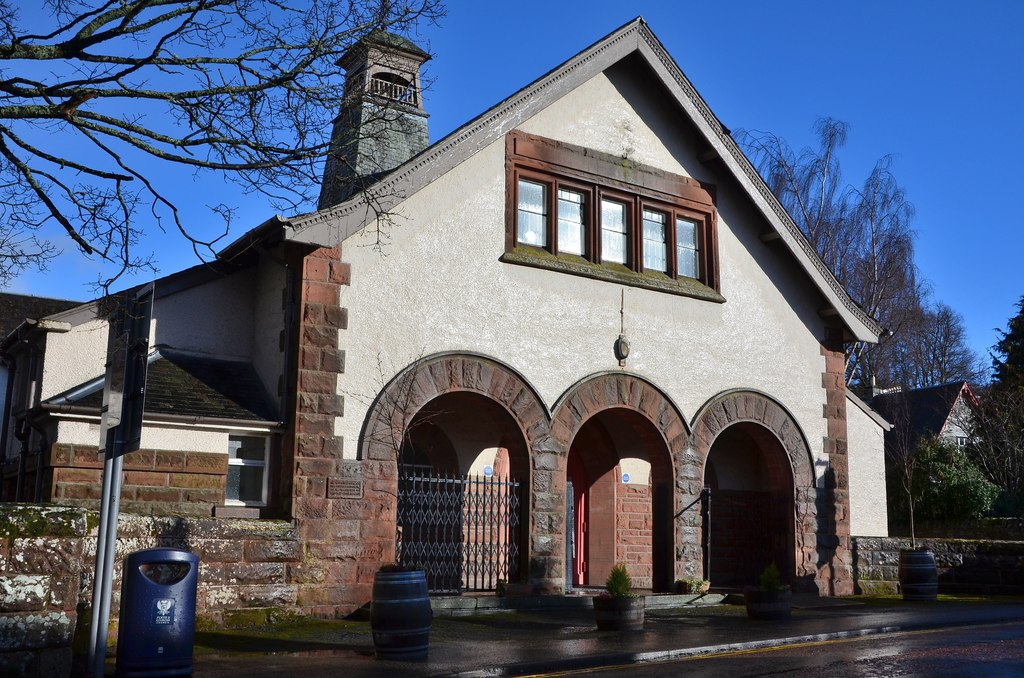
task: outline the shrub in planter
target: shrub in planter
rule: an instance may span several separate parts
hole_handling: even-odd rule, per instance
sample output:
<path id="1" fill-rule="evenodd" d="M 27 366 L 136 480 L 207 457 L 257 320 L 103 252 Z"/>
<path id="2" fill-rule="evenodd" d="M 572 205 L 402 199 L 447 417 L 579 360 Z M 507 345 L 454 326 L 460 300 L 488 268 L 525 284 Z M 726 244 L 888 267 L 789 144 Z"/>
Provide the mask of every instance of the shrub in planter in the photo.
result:
<path id="1" fill-rule="evenodd" d="M 790 587 L 782 585 L 779 570 L 773 562 L 765 568 L 761 575 L 758 587 L 748 587 L 744 589 L 744 595 L 748 618 L 762 620 L 783 620 L 791 618 L 792 594 Z"/>
<path id="2" fill-rule="evenodd" d="M 639 631 L 643 629 L 645 605 L 645 599 L 632 593 L 632 580 L 624 566 L 620 564 L 614 566 L 605 584 L 606 591 L 593 599 L 596 623 L 599 630 Z"/>

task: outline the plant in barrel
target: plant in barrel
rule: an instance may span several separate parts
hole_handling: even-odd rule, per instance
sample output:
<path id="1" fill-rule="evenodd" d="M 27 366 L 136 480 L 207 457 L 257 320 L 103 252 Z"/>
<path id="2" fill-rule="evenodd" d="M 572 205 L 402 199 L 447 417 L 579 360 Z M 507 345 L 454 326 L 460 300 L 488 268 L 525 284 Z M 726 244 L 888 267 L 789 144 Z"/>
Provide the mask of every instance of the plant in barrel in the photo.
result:
<path id="1" fill-rule="evenodd" d="M 782 583 L 780 573 L 776 564 L 772 563 L 765 567 L 759 578 L 759 587 L 749 586 L 744 589 L 744 596 L 748 618 L 760 620 L 784 620 L 790 618 L 792 605 L 792 592 L 789 586 Z"/>
<path id="2" fill-rule="evenodd" d="M 632 592 L 632 580 L 624 565 L 618 563 L 612 569 L 605 583 L 605 591 L 593 599 L 596 623 L 599 630 L 638 631 L 643 629 L 645 606 L 645 598 Z"/>

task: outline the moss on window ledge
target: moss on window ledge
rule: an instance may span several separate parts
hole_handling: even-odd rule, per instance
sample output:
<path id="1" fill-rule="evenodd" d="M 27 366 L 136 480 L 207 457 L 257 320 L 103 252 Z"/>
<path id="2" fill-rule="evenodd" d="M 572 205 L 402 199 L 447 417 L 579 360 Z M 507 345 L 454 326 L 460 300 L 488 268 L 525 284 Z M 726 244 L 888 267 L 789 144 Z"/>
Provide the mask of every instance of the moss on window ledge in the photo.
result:
<path id="1" fill-rule="evenodd" d="M 635 272 L 620 264 L 609 263 L 597 264 L 575 255 L 567 254 L 554 255 L 547 251 L 529 247 L 521 246 L 500 256 L 500 261 L 511 264 L 522 265 L 586 277 L 598 280 L 700 299 L 717 303 L 725 303 L 725 298 L 715 290 L 692 278 L 673 279 L 662 273 L 650 271 Z"/>

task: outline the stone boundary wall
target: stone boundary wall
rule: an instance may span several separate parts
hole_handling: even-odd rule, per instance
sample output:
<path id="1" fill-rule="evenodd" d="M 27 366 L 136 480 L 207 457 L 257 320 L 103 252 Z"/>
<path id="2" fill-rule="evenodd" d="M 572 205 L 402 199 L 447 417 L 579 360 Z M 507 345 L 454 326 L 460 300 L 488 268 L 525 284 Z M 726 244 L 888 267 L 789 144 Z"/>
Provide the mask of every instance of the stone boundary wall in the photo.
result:
<path id="1" fill-rule="evenodd" d="M 80 508 L 0 503 L 0 675 L 69 675 L 72 658 L 72 643 L 88 643 L 88 608 L 91 603 L 99 514 Z M 301 567 L 302 550 L 293 527 L 285 521 L 120 515 L 111 614 L 116 618 L 120 605 L 121 564 L 125 556 L 139 550 L 161 546 L 187 549 L 201 556 L 196 607 L 199 625 L 252 626 L 302 612 L 297 605 L 295 570 Z M 116 628 L 111 628 L 111 643 L 116 639 Z"/>
<path id="2" fill-rule="evenodd" d="M 930 549 L 934 554 L 938 571 L 939 592 L 949 594 L 1024 594 L 1024 541 L 985 541 L 975 540 L 918 538 L 918 546 Z M 899 551 L 912 547 L 908 538 L 854 537 L 852 551 L 853 569 L 857 594 L 899 593 L 898 575 Z"/>

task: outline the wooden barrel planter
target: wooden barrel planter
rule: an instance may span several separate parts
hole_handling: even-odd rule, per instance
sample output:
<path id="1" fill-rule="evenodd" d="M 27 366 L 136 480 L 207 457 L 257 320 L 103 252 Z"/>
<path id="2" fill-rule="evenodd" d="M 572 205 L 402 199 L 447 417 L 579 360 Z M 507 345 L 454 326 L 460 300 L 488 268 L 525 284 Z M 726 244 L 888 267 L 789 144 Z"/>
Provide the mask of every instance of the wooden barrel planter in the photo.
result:
<path id="1" fill-rule="evenodd" d="M 754 587 L 749 587 L 744 590 L 744 596 L 748 618 L 758 620 L 786 620 L 791 618 L 792 608 L 792 590 L 787 587 L 775 590 L 764 590 Z"/>
<path id="2" fill-rule="evenodd" d="M 900 586 L 904 600 L 919 600 L 932 601 L 936 600 L 938 584 L 937 575 L 937 569 L 933 553 L 927 550 L 900 550 L 899 575 Z"/>
<path id="3" fill-rule="evenodd" d="M 634 597 L 620 597 L 598 596 L 593 599 L 596 623 L 598 630 L 613 631 L 639 631 L 643 630 L 645 612 L 645 600 L 642 596 Z"/>
<path id="4" fill-rule="evenodd" d="M 432 612 L 427 590 L 425 574 L 422 570 L 410 571 L 380 571 L 375 574 L 371 600 L 370 621 L 376 654 L 379 659 L 418 660 L 427 659 L 429 636 L 432 619 Z"/>

